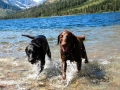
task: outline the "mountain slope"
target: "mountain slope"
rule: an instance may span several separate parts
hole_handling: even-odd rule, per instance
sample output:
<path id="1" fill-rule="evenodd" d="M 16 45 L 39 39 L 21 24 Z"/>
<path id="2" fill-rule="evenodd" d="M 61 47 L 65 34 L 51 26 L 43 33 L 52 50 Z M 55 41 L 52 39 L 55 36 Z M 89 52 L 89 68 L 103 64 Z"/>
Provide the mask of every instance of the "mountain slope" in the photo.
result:
<path id="1" fill-rule="evenodd" d="M 17 7 L 6 3 L 4 1 L 0 0 L 0 8 L 5 9 L 10 9 L 15 10 L 19 10 L 21 9 Z"/>
<path id="2" fill-rule="evenodd" d="M 1 0 L 0 1 L 0 17 L 2 17 L 17 11 L 20 10 L 21 10 L 21 9 L 15 6 L 10 5 L 6 3 Z"/>
<path id="3" fill-rule="evenodd" d="M 35 1 L 31 0 L 3 0 L 5 3 L 18 7 L 22 9 L 24 9 L 32 7 L 36 5 L 37 3 Z"/>
<path id="4" fill-rule="evenodd" d="M 41 4 L 47 0 L 38 0 L 40 1 L 32 0 L 3 0 L 5 3 L 18 7 L 22 9 L 30 8 L 38 5 Z"/>
<path id="5" fill-rule="evenodd" d="M 16 18 L 14 17 L 19 18 L 23 18 L 38 17 L 50 16 L 63 15 L 81 14 L 84 13 L 92 13 L 103 12 L 116 11 L 120 11 L 120 0 L 54 0 L 54 2 L 50 3 L 50 0 L 49 1 L 48 3 L 48 1 L 41 5 L 25 10 L 22 11 L 12 15 L 5 17 L 5 19 Z"/>

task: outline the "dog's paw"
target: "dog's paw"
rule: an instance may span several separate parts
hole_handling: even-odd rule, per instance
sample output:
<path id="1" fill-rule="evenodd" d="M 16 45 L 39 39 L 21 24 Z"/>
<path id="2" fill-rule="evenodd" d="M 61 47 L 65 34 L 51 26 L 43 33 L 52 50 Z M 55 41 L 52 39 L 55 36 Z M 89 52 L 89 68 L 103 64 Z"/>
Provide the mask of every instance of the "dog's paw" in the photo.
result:
<path id="1" fill-rule="evenodd" d="M 63 74 L 62 77 L 63 81 L 64 80 L 66 79 L 66 75 Z"/>
<path id="2" fill-rule="evenodd" d="M 85 60 L 85 63 L 89 63 L 88 60 Z"/>

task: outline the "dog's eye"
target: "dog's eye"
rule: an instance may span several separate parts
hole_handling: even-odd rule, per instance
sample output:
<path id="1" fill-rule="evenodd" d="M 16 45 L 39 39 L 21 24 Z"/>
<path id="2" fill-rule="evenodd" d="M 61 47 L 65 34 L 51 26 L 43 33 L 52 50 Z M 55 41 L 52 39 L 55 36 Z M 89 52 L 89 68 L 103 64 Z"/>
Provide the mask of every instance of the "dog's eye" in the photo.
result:
<path id="1" fill-rule="evenodd" d="M 69 36 L 66 36 L 67 39 Z"/>
<path id="2" fill-rule="evenodd" d="M 60 38 L 63 38 L 63 35 L 60 35 Z"/>

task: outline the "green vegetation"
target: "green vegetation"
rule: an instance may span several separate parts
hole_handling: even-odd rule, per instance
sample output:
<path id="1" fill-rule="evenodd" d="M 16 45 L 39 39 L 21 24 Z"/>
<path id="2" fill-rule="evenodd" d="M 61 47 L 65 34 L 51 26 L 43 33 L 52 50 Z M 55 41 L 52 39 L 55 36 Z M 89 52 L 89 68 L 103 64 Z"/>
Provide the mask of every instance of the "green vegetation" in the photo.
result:
<path id="1" fill-rule="evenodd" d="M 4 17 L 13 13 L 15 13 L 15 11 L 10 9 L 0 9 L 0 17 Z"/>
<path id="2" fill-rule="evenodd" d="M 106 12 L 116 11 L 120 11 L 120 0 L 56 0 L 55 2 L 47 4 L 45 3 L 41 5 L 28 9 L 12 14 L 8 16 L 4 17 L 4 19 L 19 18 L 23 18 L 38 17 L 54 16 L 69 15 L 76 14 L 91 13 Z"/>

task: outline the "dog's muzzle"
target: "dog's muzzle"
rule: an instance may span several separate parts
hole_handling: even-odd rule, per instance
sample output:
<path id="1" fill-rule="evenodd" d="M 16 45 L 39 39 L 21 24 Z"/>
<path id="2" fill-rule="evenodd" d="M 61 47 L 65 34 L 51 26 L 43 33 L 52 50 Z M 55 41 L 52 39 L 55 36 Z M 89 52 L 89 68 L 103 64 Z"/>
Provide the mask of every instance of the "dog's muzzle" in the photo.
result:
<path id="1" fill-rule="evenodd" d="M 36 63 L 36 60 L 34 59 L 28 59 L 28 61 L 32 64 Z"/>

